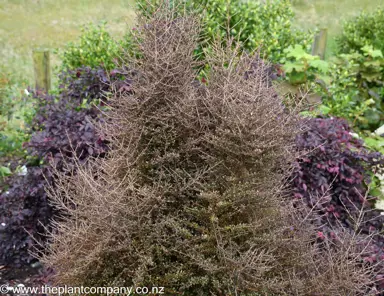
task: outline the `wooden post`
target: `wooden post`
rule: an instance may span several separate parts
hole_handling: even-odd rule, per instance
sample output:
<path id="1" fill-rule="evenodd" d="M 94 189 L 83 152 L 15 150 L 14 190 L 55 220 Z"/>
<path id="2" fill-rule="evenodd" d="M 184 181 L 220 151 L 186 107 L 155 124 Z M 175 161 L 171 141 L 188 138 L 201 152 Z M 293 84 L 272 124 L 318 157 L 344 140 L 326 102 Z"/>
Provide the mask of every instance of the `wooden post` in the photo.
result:
<path id="1" fill-rule="evenodd" d="M 34 69 L 35 77 L 35 86 L 37 90 L 42 90 L 46 92 L 50 91 L 51 83 L 50 60 L 50 55 L 48 50 L 36 49 L 34 49 L 32 54 L 33 56 Z"/>
<path id="2" fill-rule="evenodd" d="M 327 42 L 327 30 L 328 29 L 324 28 L 320 30 L 319 33 L 315 35 L 314 44 L 313 42 L 312 49 L 312 55 L 316 55 L 320 56 L 320 57 L 323 61 L 325 57 L 326 46 Z"/>

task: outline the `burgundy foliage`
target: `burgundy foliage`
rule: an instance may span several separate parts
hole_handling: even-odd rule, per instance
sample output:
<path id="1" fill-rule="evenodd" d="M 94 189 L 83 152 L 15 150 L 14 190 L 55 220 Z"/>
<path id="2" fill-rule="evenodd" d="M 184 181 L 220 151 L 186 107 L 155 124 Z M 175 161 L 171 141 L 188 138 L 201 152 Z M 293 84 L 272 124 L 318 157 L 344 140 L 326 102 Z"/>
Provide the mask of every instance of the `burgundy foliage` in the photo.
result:
<path id="1" fill-rule="evenodd" d="M 314 118 L 308 120 L 308 130 L 297 137 L 296 144 L 302 155 L 297 162 L 293 180 L 294 190 L 294 197 L 299 200 L 304 200 L 309 208 L 313 208 L 316 215 L 314 221 L 318 228 L 318 240 L 336 239 L 338 230 L 342 228 L 351 231 L 355 231 L 356 223 L 359 219 L 362 208 L 365 212 L 360 221 L 360 225 L 357 230 L 358 235 L 362 238 L 366 237 L 365 244 L 369 242 L 368 236 L 372 234 L 372 241 L 362 255 L 362 261 L 372 264 L 378 264 L 375 269 L 379 272 L 377 277 L 379 290 L 384 291 L 384 238 L 383 234 L 384 217 L 373 206 L 374 198 L 367 196 L 367 185 L 370 181 L 368 172 L 374 170 L 377 165 L 384 163 L 383 156 L 379 153 L 373 153 L 366 150 L 363 146 L 363 142 L 351 136 L 352 131 L 345 120 L 333 118 Z"/>
<path id="2" fill-rule="evenodd" d="M 58 170 L 62 170 L 64 161 L 70 166 L 74 164 L 75 154 L 82 162 L 91 157 L 101 157 L 107 152 L 107 143 L 96 131 L 95 122 L 102 122 L 101 110 L 105 104 L 105 94 L 111 91 L 111 85 L 119 85 L 120 81 L 123 85 L 129 85 L 129 81 L 121 81 L 122 76 L 115 70 L 110 77 L 102 70 L 96 70 L 88 68 L 83 68 L 63 73 L 61 77 L 62 82 L 60 94 L 56 96 L 34 93 L 37 113 L 31 125 L 31 139 L 26 145 L 30 158 L 35 159 L 27 164 L 27 174 L 23 176 L 13 176 L 6 181 L 8 190 L 0 195 L 0 265 L 4 265 L 20 267 L 24 264 L 30 263 L 33 259 L 29 252 L 45 242 L 45 231 L 44 226 L 48 226 L 54 212 L 48 201 L 44 186 L 54 184 L 54 177 L 49 169 L 52 162 Z"/>

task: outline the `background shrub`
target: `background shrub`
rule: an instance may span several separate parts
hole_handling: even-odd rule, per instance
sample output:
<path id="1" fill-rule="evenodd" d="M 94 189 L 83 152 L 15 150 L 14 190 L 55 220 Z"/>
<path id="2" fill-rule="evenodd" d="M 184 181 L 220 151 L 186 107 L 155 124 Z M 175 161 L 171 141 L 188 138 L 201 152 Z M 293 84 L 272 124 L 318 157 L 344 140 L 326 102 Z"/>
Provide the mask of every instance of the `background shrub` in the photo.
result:
<path id="1" fill-rule="evenodd" d="M 329 72 L 331 81 L 326 90 L 322 89 L 323 93 L 323 104 L 327 106 L 330 114 L 347 119 L 355 129 L 362 130 L 369 130 L 374 131 L 384 123 L 384 106 L 382 101 L 382 97 L 384 93 L 383 83 L 384 79 L 384 59 L 381 50 L 376 50 L 371 46 L 366 46 L 361 49 L 362 53 L 341 54 L 332 66 Z"/>
<path id="2" fill-rule="evenodd" d="M 358 52 L 362 53 L 362 48 L 367 45 L 369 45 L 384 52 L 384 8 L 378 8 L 371 12 L 363 12 L 356 18 L 352 19 L 348 21 L 344 24 L 343 29 L 341 36 L 337 39 L 338 51 L 340 53 L 347 53 Z"/>
<path id="3" fill-rule="evenodd" d="M 224 40 L 229 37 L 239 38 L 245 50 L 252 52 L 260 48 L 262 56 L 274 63 L 278 63 L 283 55 L 286 48 L 299 44 L 309 51 L 312 41 L 311 33 L 307 33 L 293 27 L 293 23 L 294 13 L 292 9 L 290 1 L 281 0 L 275 1 L 229 1 L 223 0 L 193 2 L 201 5 L 206 13 L 206 17 L 204 25 L 205 34 L 207 34 L 211 40 L 215 38 L 218 33 Z M 226 31 L 229 27 L 229 32 Z"/>
<path id="4" fill-rule="evenodd" d="M 290 46 L 284 50 L 285 56 L 279 61 L 283 64 L 282 68 L 286 77 L 290 84 L 295 85 L 304 84 L 308 82 L 312 82 L 316 80 L 321 79 L 326 80 L 326 76 L 328 73 L 329 64 L 318 57 L 307 53 L 305 49 L 300 45 L 296 44 L 294 47 Z"/>
<path id="5" fill-rule="evenodd" d="M 120 55 L 122 49 L 120 43 L 113 38 L 106 30 L 106 23 L 104 22 L 96 26 L 92 24 L 82 28 L 82 34 L 78 43 L 74 43 L 72 42 L 68 43 L 66 47 L 61 54 L 62 63 L 61 68 L 63 70 L 74 69 L 87 66 L 93 68 L 102 67 L 108 70 L 115 68 L 115 61 Z"/>

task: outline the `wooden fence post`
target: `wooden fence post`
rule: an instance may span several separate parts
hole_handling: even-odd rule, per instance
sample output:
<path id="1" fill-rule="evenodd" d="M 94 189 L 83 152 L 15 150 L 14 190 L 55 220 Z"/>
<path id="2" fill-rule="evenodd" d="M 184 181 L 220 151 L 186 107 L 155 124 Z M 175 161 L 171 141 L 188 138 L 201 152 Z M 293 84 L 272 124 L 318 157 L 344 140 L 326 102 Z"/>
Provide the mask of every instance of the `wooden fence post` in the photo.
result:
<path id="1" fill-rule="evenodd" d="M 324 28 L 320 30 L 318 34 L 315 35 L 314 41 L 312 47 L 312 55 L 316 55 L 320 56 L 320 57 L 323 61 L 325 57 L 326 46 L 327 42 L 327 30 L 328 29 Z"/>
<path id="2" fill-rule="evenodd" d="M 32 54 L 33 56 L 34 69 L 35 77 L 35 86 L 37 90 L 42 90 L 46 92 L 50 91 L 51 84 L 51 80 L 50 59 L 50 55 L 48 50 L 38 49 L 34 49 Z"/>

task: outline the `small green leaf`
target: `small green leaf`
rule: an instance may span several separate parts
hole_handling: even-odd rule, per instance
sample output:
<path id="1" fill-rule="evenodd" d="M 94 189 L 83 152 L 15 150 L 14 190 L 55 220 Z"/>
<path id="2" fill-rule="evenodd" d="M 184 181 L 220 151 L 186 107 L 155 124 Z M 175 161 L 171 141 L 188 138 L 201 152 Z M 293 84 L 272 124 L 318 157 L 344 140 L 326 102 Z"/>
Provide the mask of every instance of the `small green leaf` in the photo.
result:
<path id="1" fill-rule="evenodd" d="M 283 70 L 287 73 L 292 73 L 294 69 L 295 70 L 299 72 L 304 71 L 305 67 L 304 65 L 297 63 L 293 63 L 289 62 L 283 65 Z"/>
<path id="2" fill-rule="evenodd" d="M 382 51 L 379 49 L 375 49 L 377 50 L 373 50 L 371 53 L 371 56 L 374 58 L 382 58 L 384 57 Z"/>
<path id="3" fill-rule="evenodd" d="M 374 188 L 370 190 L 369 193 L 369 194 L 373 196 L 378 197 L 382 196 L 382 191 L 381 193 L 380 189 L 376 188 Z"/>
<path id="4" fill-rule="evenodd" d="M 297 59 L 301 59 L 303 57 L 307 55 L 307 54 L 304 50 L 302 46 L 298 44 L 295 44 L 295 47 L 293 48 L 290 46 L 285 52 L 287 53 L 287 57 L 293 57 Z"/>
<path id="5" fill-rule="evenodd" d="M 368 137 L 364 139 L 365 144 L 370 147 L 375 147 L 378 143 L 378 141 L 374 138 L 372 138 Z"/>
<path id="6" fill-rule="evenodd" d="M 328 71 L 329 65 L 326 61 L 320 60 L 316 60 L 318 59 L 310 61 L 310 66 L 311 66 L 318 69 L 319 70 L 324 73 L 326 73 Z"/>
<path id="7" fill-rule="evenodd" d="M 368 106 L 371 105 L 375 104 L 375 103 L 374 99 L 371 98 L 367 100 L 363 103 Z"/>
<path id="8" fill-rule="evenodd" d="M 0 166 L 0 176 L 8 176 L 12 174 L 11 170 L 7 167 L 3 166 Z"/>
<path id="9" fill-rule="evenodd" d="M 321 104 L 318 108 L 321 113 L 321 114 L 326 115 L 330 113 L 331 109 L 331 108 L 328 107 L 322 104 L 322 106 Z"/>

